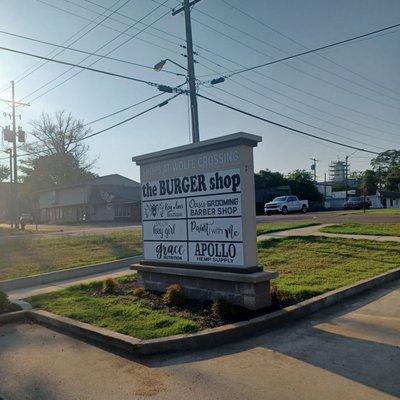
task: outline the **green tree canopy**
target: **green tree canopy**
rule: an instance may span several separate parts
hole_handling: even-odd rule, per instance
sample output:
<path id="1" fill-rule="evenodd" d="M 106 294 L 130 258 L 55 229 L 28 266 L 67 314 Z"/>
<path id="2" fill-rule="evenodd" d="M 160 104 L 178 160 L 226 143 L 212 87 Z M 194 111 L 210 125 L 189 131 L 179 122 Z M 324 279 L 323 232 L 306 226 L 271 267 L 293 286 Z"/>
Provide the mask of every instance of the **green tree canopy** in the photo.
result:
<path id="1" fill-rule="evenodd" d="M 391 168 L 388 173 L 385 180 L 385 187 L 387 190 L 396 191 L 400 191 L 400 164 Z"/>
<path id="2" fill-rule="evenodd" d="M 266 170 L 262 170 L 257 173 L 255 173 L 255 188 L 258 189 L 267 189 L 273 187 L 279 186 L 286 185 L 288 184 L 287 180 L 284 175 L 279 172 L 273 172 L 267 169 Z"/>
<path id="3" fill-rule="evenodd" d="M 378 188 L 378 176 L 377 172 L 373 170 L 368 169 L 363 172 L 361 179 L 361 189 L 366 189 L 368 193 L 369 194 L 371 195 L 375 194 Z"/>
<path id="4" fill-rule="evenodd" d="M 400 150 L 388 150 L 386 151 L 381 153 L 375 158 L 371 160 L 371 165 L 376 172 L 380 169 L 381 173 L 385 176 L 386 176 L 390 169 L 395 166 L 400 164 Z"/>
<path id="5" fill-rule="evenodd" d="M 322 194 L 318 190 L 315 185 L 312 175 L 308 172 L 304 170 L 295 170 L 290 173 L 287 176 L 288 183 L 290 186 L 293 194 L 297 195 L 301 199 L 306 199 L 310 201 L 320 201 L 322 198 Z"/>

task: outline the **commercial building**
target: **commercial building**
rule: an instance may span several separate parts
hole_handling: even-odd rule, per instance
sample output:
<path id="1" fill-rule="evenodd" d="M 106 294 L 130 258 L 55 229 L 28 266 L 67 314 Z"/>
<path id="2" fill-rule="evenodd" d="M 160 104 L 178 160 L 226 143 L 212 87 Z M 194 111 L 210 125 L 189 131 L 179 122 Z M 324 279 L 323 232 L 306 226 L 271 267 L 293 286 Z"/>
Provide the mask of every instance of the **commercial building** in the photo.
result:
<path id="1" fill-rule="evenodd" d="M 140 195 L 140 184 L 135 181 L 117 174 L 113 174 L 92 179 L 87 181 L 66 186 L 62 186 L 35 193 L 33 197 L 33 205 L 34 213 L 39 222 L 44 223 L 75 222 L 85 221 L 100 222 L 104 221 L 139 222 L 141 218 Z"/>

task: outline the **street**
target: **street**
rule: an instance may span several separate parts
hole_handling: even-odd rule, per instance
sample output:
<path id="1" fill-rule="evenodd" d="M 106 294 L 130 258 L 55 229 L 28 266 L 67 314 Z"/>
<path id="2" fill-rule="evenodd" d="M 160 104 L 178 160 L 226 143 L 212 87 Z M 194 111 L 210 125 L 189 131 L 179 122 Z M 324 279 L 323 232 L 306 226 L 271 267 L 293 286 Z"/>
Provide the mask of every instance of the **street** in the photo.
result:
<path id="1" fill-rule="evenodd" d="M 300 213 L 296 213 L 285 215 L 277 214 L 269 216 L 263 215 L 256 216 L 257 223 L 311 220 L 321 224 L 330 223 L 357 222 L 368 223 L 391 223 L 400 222 L 400 214 L 396 215 L 365 214 L 358 212 L 346 212 L 342 210 L 340 211 L 329 211 L 311 212 L 304 214 Z M 136 229 L 141 229 L 141 223 L 119 223 L 112 222 L 108 223 L 98 223 L 94 224 L 89 223 L 76 225 L 38 225 L 38 230 L 44 233 L 37 233 L 34 237 L 65 235 L 77 236 L 81 235 L 94 234 L 99 235 L 118 231 L 122 231 Z M 35 225 L 27 225 L 26 230 L 35 230 Z M 12 238 L 19 238 L 24 237 L 21 235 L 13 235 Z"/>

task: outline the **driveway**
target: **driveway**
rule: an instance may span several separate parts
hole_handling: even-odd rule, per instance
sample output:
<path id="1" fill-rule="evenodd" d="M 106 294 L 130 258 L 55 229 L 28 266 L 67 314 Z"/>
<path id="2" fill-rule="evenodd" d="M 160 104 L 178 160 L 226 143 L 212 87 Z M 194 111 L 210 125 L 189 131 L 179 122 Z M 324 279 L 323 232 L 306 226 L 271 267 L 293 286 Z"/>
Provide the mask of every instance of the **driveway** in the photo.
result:
<path id="1" fill-rule="evenodd" d="M 54 400 L 126 400 L 130 399 L 199 400 L 222 400 L 289 399 L 312 400 L 397 399 L 400 395 L 400 282 L 397 281 L 295 323 L 243 341 L 210 350 L 167 355 L 143 359 L 133 359 L 125 358 L 40 326 L 29 324 L 0 326 L 0 397 L 5 400 L 39 399 Z"/>

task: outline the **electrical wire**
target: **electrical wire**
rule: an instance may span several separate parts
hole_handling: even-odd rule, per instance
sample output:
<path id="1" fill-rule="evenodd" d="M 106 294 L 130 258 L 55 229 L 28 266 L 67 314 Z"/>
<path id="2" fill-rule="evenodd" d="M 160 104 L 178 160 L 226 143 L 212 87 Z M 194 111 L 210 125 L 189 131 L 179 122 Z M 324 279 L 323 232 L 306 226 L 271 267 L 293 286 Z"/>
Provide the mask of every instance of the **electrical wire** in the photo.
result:
<path id="1" fill-rule="evenodd" d="M 88 28 L 94 23 L 96 24 L 78 37 L 73 40 L 68 46 L 71 46 L 86 36 L 114 14 L 117 12 L 131 0 L 126 0 L 123 4 L 109 14 L 105 16 L 105 13 L 109 11 L 117 4 L 122 0 L 118 0 L 111 5 L 111 6 L 107 8 L 100 14 L 92 20 L 88 19 L 89 23 L 87 24 L 72 35 L 62 44 L 66 44 L 77 35 L 84 31 Z M 43 63 L 39 62 L 39 63 L 27 69 L 20 74 L 13 80 L 17 83 L 25 79 L 33 73 L 41 68 L 49 62 L 47 60 Z M 49 57 L 55 52 L 54 56 L 53 58 L 64 52 L 64 49 L 56 53 L 54 49 L 45 56 Z M 8 84 L 5 88 L 1 89 L 0 93 L 1 93 L 8 89 L 9 85 Z M 104 17 L 100 21 L 96 22 L 100 17 Z M 29 72 L 27 72 L 32 68 L 34 69 Z M 20 78 L 21 74 L 23 76 Z"/>
<path id="2" fill-rule="evenodd" d="M 288 40 L 297 45 L 305 49 L 310 49 L 302 43 L 290 36 L 285 34 L 261 20 L 247 12 L 231 4 L 226 0 L 219 0 L 223 3 L 232 9 L 233 9 L 252 20 L 283 37 Z M 400 93 L 395 91 L 394 90 L 363 75 L 321 54 L 318 54 L 318 56 L 343 69 L 377 86 L 393 93 L 400 96 Z"/>
<path id="3" fill-rule="evenodd" d="M 196 12 L 216 21 L 220 24 L 224 25 L 231 29 L 239 32 L 242 34 L 247 36 L 252 39 L 260 42 L 282 53 L 289 54 L 289 52 L 282 49 L 282 48 L 270 43 L 265 40 L 239 28 L 226 22 L 221 19 L 214 16 L 200 9 L 196 9 Z M 388 98 L 395 101 L 400 101 L 400 98 L 393 97 L 364 85 L 347 78 L 339 74 L 307 60 L 301 60 L 304 64 L 310 65 L 320 70 L 352 84 L 360 87 L 364 89 Z M 328 58 L 322 55 L 318 54 L 317 55 L 330 61 Z M 302 45 L 303 48 L 309 49 Z M 345 89 L 343 88 L 340 86 L 341 89 Z M 350 91 L 351 93 L 355 92 Z M 300 72 L 304 73 L 303 71 Z M 358 93 L 355 94 L 359 95 Z"/>
<path id="4" fill-rule="evenodd" d="M 88 67 L 77 64 L 55 59 L 50 59 L 50 58 L 27 52 L 0 46 L 0 50 L 7 51 L 14 53 L 32 57 L 44 60 L 69 66 L 80 68 L 80 69 L 107 75 L 121 78 L 126 79 L 137 82 L 146 84 L 150 86 L 157 87 L 161 84 L 150 81 L 132 77 L 125 75 L 120 74 L 109 71 L 101 70 Z"/>
<path id="5" fill-rule="evenodd" d="M 265 66 L 269 66 L 281 62 L 309 54 L 326 49 L 338 46 L 347 43 L 385 31 L 398 27 L 400 27 L 400 23 L 392 25 L 382 28 L 368 32 L 364 34 L 349 38 L 322 46 L 298 53 L 292 55 L 268 62 L 249 67 L 239 70 L 238 70 L 224 77 L 229 77 L 249 71 L 264 67 Z"/>
<path id="6" fill-rule="evenodd" d="M 51 91 L 57 88 L 73 78 L 83 71 L 78 71 L 78 72 L 69 77 L 55 86 L 37 96 L 30 101 L 32 102 L 45 95 Z M 69 69 L 60 74 L 56 77 L 52 79 L 45 84 L 40 87 L 22 98 L 25 99 L 51 83 L 67 73 L 74 68 L 69 68 Z M 94 52 L 96 52 L 102 49 L 123 35 L 126 31 L 130 30 L 132 26 L 128 26 L 125 30 L 112 39 L 111 39 L 101 46 Z M 107 56 L 121 47 L 130 41 L 133 37 L 129 37 L 129 38 L 121 43 L 117 46 L 112 49 L 105 54 Z M 145 19 L 147 17 L 153 13 L 162 6 L 158 5 L 142 17 L 141 20 Z M 165 13 L 152 22 L 152 25 L 165 17 L 169 13 Z M 102 56 L 88 65 L 91 67 L 102 59 Z M 79 62 L 79 64 L 91 57 L 90 55 Z M 138 35 L 147 28 L 143 28 L 142 31 L 137 32 L 134 36 Z M 164 4 L 170 0 L 165 0 L 163 4 Z"/>
<path id="7" fill-rule="evenodd" d="M 316 95 L 312 93 L 276 79 L 268 76 L 258 71 L 252 71 L 258 75 L 274 81 L 287 87 L 301 92 L 328 103 L 359 114 L 369 118 L 374 119 L 393 125 L 400 126 L 399 124 L 378 117 L 349 107 L 344 106 Z M 300 102 L 301 104 L 326 114 L 369 129 L 373 129 L 380 132 L 398 137 L 398 135 L 381 129 L 373 128 L 369 125 L 364 124 L 347 119 L 327 112 L 305 103 Z M 151 29 L 162 33 L 164 36 L 155 35 L 149 32 L 145 32 L 145 34 L 154 36 L 160 39 L 176 45 L 176 43 L 165 38 L 166 35 L 184 42 L 185 39 L 161 29 L 152 26 Z M 196 44 L 196 47 L 210 54 L 240 67 L 244 68 L 244 65 L 234 61 L 218 53 Z M 199 57 L 226 70 L 227 70 L 227 67 L 215 62 L 201 54 Z M 282 96 L 298 102 L 295 98 L 269 88 L 268 91 L 272 91 Z M 98 13 L 95 11 L 69 0 L 69 3 L 72 3 L 77 6 L 85 9 L 94 13 Z M 103 9 L 106 7 L 93 1 L 85 0 L 87 2 Z M 116 14 L 130 20 L 137 21 L 131 17 L 117 12 Z M 110 18 L 110 19 L 125 25 L 127 24 L 115 18 Z M 217 72 L 202 63 L 198 63 L 202 66 L 215 72 Z M 160 48 L 160 46 L 152 42 L 146 41 L 149 44 Z M 54 5 L 46 3 L 42 0 L 36 0 L 46 4 L 52 7 Z M 161 47 L 162 48 L 170 52 L 177 53 L 164 47 Z M 171 10 L 174 9 L 166 5 L 163 6 Z M 368 37 L 360 40 L 368 40 L 372 38 Z M 77 17 L 82 18 L 82 16 L 73 13 Z M 152 0 L 156 3 L 161 5 L 162 3 Z M 102 26 L 112 29 L 114 29 L 105 25 Z M 249 79 L 242 76 L 241 79 Z M 259 83 L 257 84 L 260 86 L 266 87 Z M 61 11 L 68 12 L 68 11 L 61 9 Z M 147 24 L 141 23 L 143 25 L 148 26 Z M 384 35 L 389 33 L 385 33 L 378 36 Z M 136 38 L 138 40 L 142 40 L 144 39 Z"/>
<path id="8" fill-rule="evenodd" d="M 386 150 L 386 148 L 367 143 L 354 139 L 352 139 L 344 135 L 338 134 L 325 129 L 305 122 L 297 119 L 263 106 L 248 99 L 242 97 L 230 92 L 220 88 L 214 87 L 216 89 L 231 96 L 246 102 L 255 106 L 280 116 L 304 125 L 335 136 L 352 141 L 353 142 L 369 146 L 382 150 Z"/>
<path id="9" fill-rule="evenodd" d="M 174 99 L 182 93 L 178 93 L 165 100 L 135 115 L 108 127 L 90 134 L 80 139 L 73 142 L 73 143 L 77 143 L 88 139 L 92 137 L 96 136 L 112 129 L 128 122 L 155 109 L 167 105 L 170 101 Z M 25 154 L 18 155 L 18 158 L 27 156 L 38 155 L 42 153 L 49 151 L 47 150 L 40 150 L 40 151 L 24 153 Z M 8 159 L 8 157 L 0 158 L 2 160 Z M 144 100 L 146 101 L 150 99 Z"/>
<path id="10" fill-rule="evenodd" d="M 352 38 L 333 43 L 313 49 L 271 61 L 251 67 L 247 67 L 243 69 L 228 73 L 222 74 L 222 77 L 226 79 L 233 76 L 258 69 L 262 67 L 268 66 L 282 62 L 304 55 L 324 49 L 344 44 L 348 42 L 353 41 L 362 37 L 366 37 L 375 33 L 391 29 L 400 25 L 400 23 L 398 24 L 387 27 Z M 310 73 L 302 70 L 292 65 L 284 63 L 286 66 L 299 72 L 306 75 L 354 95 L 364 98 L 370 101 L 393 109 L 400 110 L 400 107 L 395 106 L 353 91 Z M 221 31 L 208 25 L 203 22 L 196 19 L 192 18 L 193 21 L 227 38 L 236 43 L 240 44 L 244 47 L 252 50 L 267 57 L 271 57 L 270 55 L 250 45 L 232 37 Z"/>
<path id="11" fill-rule="evenodd" d="M 262 117 L 252 113 L 248 112 L 222 102 L 203 95 L 198 93 L 197 96 L 204 99 L 229 109 L 236 111 L 240 113 L 271 124 L 285 129 L 290 131 L 316 139 L 344 147 L 349 148 L 368 153 L 378 155 L 380 153 L 365 149 L 346 144 L 336 141 L 318 136 L 295 128 L 290 127 Z"/>
<path id="12" fill-rule="evenodd" d="M 144 68 L 154 70 L 154 67 L 122 59 L 118 58 L 110 57 L 103 55 L 75 48 L 54 43 L 33 38 L 28 36 L 22 35 L 0 30 L 0 34 L 3 34 L 11 36 L 30 41 L 47 45 L 54 47 L 61 48 L 67 50 L 84 54 L 91 55 L 114 61 L 123 63 Z M 160 72 L 171 74 L 178 76 L 184 76 L 183 74 L 177 73 L 163 68 Z"/>

